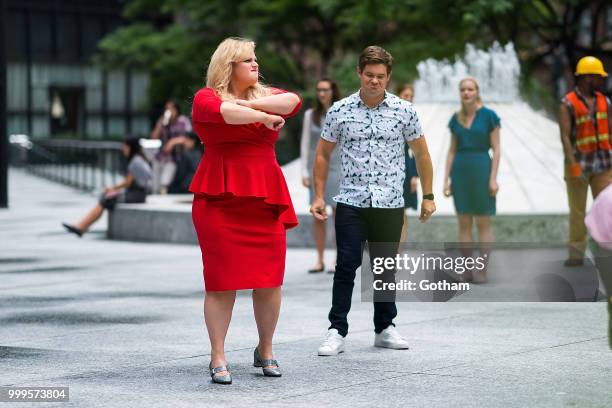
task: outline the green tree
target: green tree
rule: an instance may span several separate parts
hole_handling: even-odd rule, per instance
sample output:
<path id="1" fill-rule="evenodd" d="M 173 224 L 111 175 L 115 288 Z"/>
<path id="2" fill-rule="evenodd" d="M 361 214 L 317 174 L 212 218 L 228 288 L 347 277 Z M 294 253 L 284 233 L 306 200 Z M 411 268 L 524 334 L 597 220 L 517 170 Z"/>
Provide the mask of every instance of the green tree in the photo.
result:
<path id="1" fill-rule="evenodd" d="M 587 53 L 606 58 L 612 57 L 605 18 L 606 0 L 406 0 L 386 1 L 364 0 L 189 0 L 131 0 L 125 5 L 124 16 L 131 24 L 118 29 L 101 42 L 97 61 L 108 68 L 128 67 L 146 70 L 152 74 L 151 101 L 158 104 L 169 95 L 174 95 L 187 104 L 194 91 L 202 85 L 208 59 L 217 44 L 225 37 L 238 35 L 253 38 L 258 44 L 257 51 L 266 80 L 276 85 L 306 91 L 306 99 L 312 98 L 311 84 L 320 76 L 330 75 L 337 79 L 346 93 L 357 86 L 355 68 L 357 55 L 366 45 L 377 44 L 388 49 L 395 56 L 394 81 L 399 82 L 415 79 L 417 62 L 426 58 L 452 58 L 463 51 L 466 41 L 482 48 L 489 47 L 494 40 L 515 43 L 525 72 L 530 73 L 544 66 L 546 57 L 552 55 L 562 46 L 571 65 L 581 56 Z M 591 34 L 585 43 L 580 28 L 585 14 L 591 17 Z"/>

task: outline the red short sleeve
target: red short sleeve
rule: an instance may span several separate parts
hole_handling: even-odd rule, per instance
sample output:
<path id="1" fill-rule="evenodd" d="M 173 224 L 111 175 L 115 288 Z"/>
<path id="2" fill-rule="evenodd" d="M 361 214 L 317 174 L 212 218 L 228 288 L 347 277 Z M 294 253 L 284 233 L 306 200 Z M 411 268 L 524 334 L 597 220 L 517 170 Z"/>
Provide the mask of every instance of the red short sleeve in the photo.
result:
<path id="1" fill-rule="evenodd" d="M 195 95 L 192 107 L 192 122 L 203 122 L 224 124 L 225 122 L 221 114 L 220 109 L 222 102 L 223 102 L 217 94 L 212 88 L 202 88 Z"/>
<path id="2" fill-rule="evenodd" d="M 302 100 L 300 96 L 296 93 L 293 93 L 299 98 L 299 102 L 296 105 L 292 111 L 287 114 L 283 115 L 278 115 L 284 118 L 287 118 L 295 115 L 300 109 L 302 105 Z M 272 93 L 273 95 L 277 94 L 288 93 L 288 91 L 278 88 L 271 88 Z"/>

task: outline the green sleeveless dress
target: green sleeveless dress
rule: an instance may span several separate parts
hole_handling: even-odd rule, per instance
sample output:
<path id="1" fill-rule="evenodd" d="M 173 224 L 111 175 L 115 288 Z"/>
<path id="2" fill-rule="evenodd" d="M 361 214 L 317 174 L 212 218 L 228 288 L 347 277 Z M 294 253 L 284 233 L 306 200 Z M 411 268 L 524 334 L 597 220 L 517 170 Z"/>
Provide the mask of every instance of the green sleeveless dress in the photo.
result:
<path id="1" fill-rule="evenodd" d="M 455 113 L 448 123 L 449 130 L 456 136 L 457 148 L 451 171 L 451 187 L 456 213 L 462 215 L 496 215 L 496 199 L 489 194 L 488 186 L 491 169 L 491 158 L 489 154 L 490 144 L 490 132 L 500 125 L 500 120 L 497 114 L 492 110 L 483 106 L 478 110 L 470 128 L 463 127 L 459 122 Z"/>

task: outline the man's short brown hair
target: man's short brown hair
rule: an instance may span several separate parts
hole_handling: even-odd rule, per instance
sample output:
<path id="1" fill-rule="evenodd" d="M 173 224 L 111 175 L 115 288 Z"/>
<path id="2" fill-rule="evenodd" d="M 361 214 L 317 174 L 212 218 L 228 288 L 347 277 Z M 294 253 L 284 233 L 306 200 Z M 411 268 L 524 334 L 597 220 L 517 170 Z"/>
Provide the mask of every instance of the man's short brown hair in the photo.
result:
<path id="1" fill-rule="evenodd" d="M 382 64 L 386 66 L 388 74 L 391 73 L 393 61 L 392 55 L 380 46 L 367 46 L 362 52 L 359 58 L 358 68 L 362 72 L 366 65 Z"/>

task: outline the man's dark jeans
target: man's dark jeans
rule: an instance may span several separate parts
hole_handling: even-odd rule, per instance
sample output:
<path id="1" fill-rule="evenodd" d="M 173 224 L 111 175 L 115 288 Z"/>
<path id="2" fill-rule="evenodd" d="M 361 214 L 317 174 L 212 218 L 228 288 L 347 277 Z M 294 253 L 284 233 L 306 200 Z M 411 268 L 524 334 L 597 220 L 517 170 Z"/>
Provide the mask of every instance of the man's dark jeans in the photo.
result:
<path id="1" fill-rule="evenodd" d="M 400 238 L 403 221 L 403 208 L 384 209 L 380 208 L 360 208 L 338 203 L 335 223 L 337 247 L 337 264 L 333 284 L 332 306 L 329 314 L 330 328 L 336 328 L 341 336 L 346 336 L 348 332 L 348 325 L 347 316 L 351 306 L 352 293 L 357 269 L 361 265 L 363 244 L 367 241 L 371 243 L 395 243 L 395 247 L 391 245 L 386 246 L 388 254 L 370 254 L 370 260 L 375 256 L 395 256 Z M 380 333 L 390 325 L 397 314 L 395 302 L 378 302 L 374 301 L 374 324 L 376 333 Z"/>

